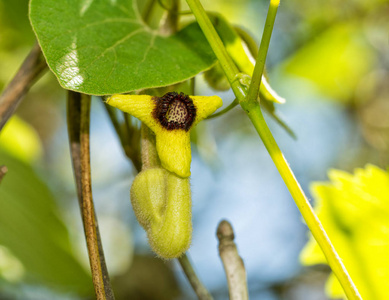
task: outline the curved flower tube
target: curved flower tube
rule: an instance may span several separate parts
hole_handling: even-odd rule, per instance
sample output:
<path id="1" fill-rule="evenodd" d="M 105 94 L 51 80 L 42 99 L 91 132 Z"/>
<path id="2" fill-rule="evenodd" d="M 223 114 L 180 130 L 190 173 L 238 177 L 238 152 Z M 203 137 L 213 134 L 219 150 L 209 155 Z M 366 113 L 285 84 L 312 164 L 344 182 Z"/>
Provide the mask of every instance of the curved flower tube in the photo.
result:
<path id="1" fill-rule="evenodd" d="M 171 259 L 181 256 L 190 247 L 192 231 L 191 212 L 191 202 L 189 178 L 182 178 L 162 168 L 152 168 L 144 170 L 137 175 L 131 188 L 131 200 L 134 211 L 137 218 L 142 227 L 146 230 L 151 248 L 160 257 L 166 259 Z"/>

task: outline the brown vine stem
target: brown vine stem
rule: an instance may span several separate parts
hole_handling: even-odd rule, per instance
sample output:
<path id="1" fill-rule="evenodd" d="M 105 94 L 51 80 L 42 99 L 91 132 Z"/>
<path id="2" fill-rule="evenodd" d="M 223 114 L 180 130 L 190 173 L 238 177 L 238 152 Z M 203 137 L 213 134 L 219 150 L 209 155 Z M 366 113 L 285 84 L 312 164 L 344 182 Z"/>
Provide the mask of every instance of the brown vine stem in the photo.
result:
<path id="1" fill-rule="evenodd" d="M 69 139 L 74 173 L 77 189 L 82 218 L 89 257 L 93 283 L 95 290 L 97 300 L 115 300 L 109 277 L 106 265 L 96 216 L 93 202 L 91 184 L 90 155 L 90 141 L 89 137 L 90 115 L 91 96 L 70 91 L 68 92 L 68 125 Z"/>
<path id="2" fill-rule="evenodd" d="M 7 167 L 5 165 L 1 165 L 3 166 L 0 166 L 0 184 L 2 180 L 5 175 L 8 171 Z"/>
<path id="3" fill-rule="evenodd" d="M 0 132 L 8 120 L 13 114 L 25 95 L 36 80 L 42 75 L 44 70 L 46 70 L 47 65 L 43 56 L 41 52 L 40 46 L 36 43 L 22 64 L 20 68 L 14 77 L 2 93 L 0 97 Z"/>
<path id="4" fill-rule="evenodd" d="M 178 0 L 172 0 L 171 2 L 172 6 L 171 7 L 166 13 L 162 22 L 162 24 L 159 29 L 160 34 L 165 35 L 170 35 L 175 33 L 178 29 L 179 19 L 180 15 L 178 13 L 180 10 L 180 1 Z"/>
<path id="5" fill-rule="evenodd" d="M 139 146 L 139 142 L 141 138 L 141 134 L 139 129 L 138 129 L 137 125 L 134 125 L 134 117 L 133 117 L 127 113 L 122 112 L 124 120 L 124 131 L 123 135 L 124 135 L 126 141 L 125 145 L 127 149 L 126 155 L 130 158 L 137 172 L 141 172 L 140 171 L 142 167 L 141 162 L 141 151 Z"/>
<path id="6" fill-rule="evenodd" d="M 178 260 L 183 270 L 198 298 L 198 299 L 203 300 L 212 300 L 213 298 L 206 288 L 205 287 L 200 281 L 197 276 L 195 272 L 187 255 L 187 254 L 182 255 Z"/>
<path id="7" fill-rule="evenodd" d="M 224 266 L 227 278 L 229 290 L 229 296 L 230 300 L 248 300 L 248 290 L 247 286 L 246 273 L 243 261 L 239 255 L 236 245 L 234 241 L 234 234 L 233 229 L 230 223 L 226 220 L 222 220 L 219 224 L 217 230 L 217 235 L 219 242 L 219 254 Z"/>
<path id="8" fill-rule="evenodd" d="M 105 103 L 104 103 L 107 113 L 113 125 L 122 146 L 123 150 L 125 154 L 130 160 L 138 173 L 141 171 L 141 167 L 140 153 L 139 148 L 133 146 L 139 139 L 139 132 L 132 127 L 128 120 L 128 116 L 124 113 L 125 122 L 125 126 L 122 126 L 117 117 L 116 113 L 116 109 Z"/>

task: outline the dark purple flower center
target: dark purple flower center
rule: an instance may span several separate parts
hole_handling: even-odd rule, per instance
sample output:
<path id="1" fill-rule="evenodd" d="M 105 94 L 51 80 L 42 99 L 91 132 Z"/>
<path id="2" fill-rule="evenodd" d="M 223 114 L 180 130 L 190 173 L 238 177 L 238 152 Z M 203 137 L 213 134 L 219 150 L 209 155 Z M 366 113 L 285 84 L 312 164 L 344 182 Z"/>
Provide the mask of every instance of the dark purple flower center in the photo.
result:
<path id="1" fill-rule="evenodd" d="M 155 98 L 156 104 L 153 114 L 155 118 L 159 121 L 162 126 L 169 130 L 178 129 L 183 129 L 187 131 L 189 130 L 196 116 L 196 109 L 191 98 L 183 93 L 170 92 L 163 95 L 165 96 Z"/>

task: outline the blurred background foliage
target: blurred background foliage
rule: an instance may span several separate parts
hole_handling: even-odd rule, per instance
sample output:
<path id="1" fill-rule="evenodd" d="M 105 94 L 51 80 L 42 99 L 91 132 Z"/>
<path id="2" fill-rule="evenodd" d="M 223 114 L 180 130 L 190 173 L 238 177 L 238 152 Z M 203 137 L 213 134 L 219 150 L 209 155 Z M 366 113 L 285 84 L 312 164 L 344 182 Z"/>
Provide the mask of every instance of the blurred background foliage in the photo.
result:
<path id="1" fill-rule="evenodd" d="M 354 175 L 338 170 L 330 170 L 328 176 L 332 182 L 326 183 L 316 183 L 312 185 L 312 190 L 316 203 L 316 211 L 324 226 L 334 246 L 338 251 L 346 267 L 358 288 L 363 299 L 385 299 L 388 294 L 387 290 L 389 279 L 389 260 L 387 255 L 389 248 L 388 234 L 389 230 L 388 216 L 389 212 L 389 173 L 372 165 L 367 165 L 365 169 L 356 169 Z M 300 255 L 303 263 L 309 265 L 326 263 L 326 259 L 312 236 Z M 332 273 L 327 282 L 327 291 L 334 298 L 344 297 L 343 290 L 335 277 Z"/>
<path id="2" fill-rule="evenodd" d="M 351 172 L 370 163 L 382 169 L 367 167 L 367 171 L 384 173 L 389 161 L 389 0 L 320 0 L 314 1 L 282 1 L 276 23 L 268 58 L 267 69 L 271 84 L 287 102 L 277 106 L 277 111 L 298 136 L 294 141 L 270 118 L 270 126 L 305 191 L 309 192 L 310 182 L 326 180 L 327 169 L 334 168 Z M 238 107 L 220 118 L 200 124 L 193 135 L 194 148 L 192 172 L 194 234 L 190 254 L 200 277 L 217 299 L 226 299 L 228 295 L 223 269 L 217 255 L 215 232 L 217 223 L 223 218 L 229 219 L 234 226 L 239 250 L 247 269 L 251 299 L 328 299 L 323 289 L 330 270 L 319 259 L 303 262 L 317 265 L 303 268 L 299 261 L 299 254 L 309 237 L 296 207 L 250 123 Z M 59 86 L 54 76 L 49 72 L 37 82 L 0 135 L 0 165 L 7 165 L 9 171 L 0 184 L 0 299 L 78 299 L 93 298 L 85 245 L 72 173 L 67 140 L 65 110 L 66 93 Z M 135 174 L 131 164 L 126 160 L 98 97 L 92 103 L 91 137 L 93 190 L 108 265 L 118 299 L 191 299 L 195 297 L 176 262 L 161 262 L 149 249 L 144 231 L 139 227 L 131 210 L 128 191 Z M 324 207 L 326 203 L 339 204 L 336 211 L 326 212 L 330 219 L 339 214 L 338 220 L 350 215 L 350 207 L 344 207 L 337 202 L 347 200 L 358 207 L 358 220 L 374 221 L 361 234 L 350 218 L 344 219 L 360 245 L 372 238 L 378 248 L 363 248 L 359 255 L 369 268 L 376 268 L 370 260 L 386 241 L 380 234 L 386 226 L 387 209 L 369 210 L 362 207 L 373 198 L 350 199 L 342 194 L 344 185 L 355 194 L 360 195 L 359 186 L 350 175 L 330 172 L 331 186 L 313 186 L 314 197 Z M 9 82 L 33 44 L 35 39 L 29 24 L 27 0 L 0 0 L 0 89 Z M 261 37 L 268 1 L 262 0 L 202 0 L 206 10 L 221 12 L 226 19 L 251 33 L 257 42 Z M 210 89 L 201 75 L 196 78 L 196 94 L 219 94 L 226 105 L 234 99 L 232 91 L 218 92 Z M 373 178 L 370 182 L 375 201 L 387 206 L 388 195 Z M 337 189 L 328 200 L 323 189 Z M 157 4 L 152 15 L 161 15 L 163 11 Z M 333 230 L 335 236 L 343 236 L 342 227 Z M 378 290 L 376 295 L 364 299 L 384 299 Z M 340 238 L 343 250 L 351 246 Z M 336 183 L 344 177 L 349 178 L 340 185 Z M 377 235 L 367 235 L 370 227 Z M 335 298 L 340 296 L 335 290 L 332 294 Z M 138 1 L 141 6 L 149 1 Z"/>

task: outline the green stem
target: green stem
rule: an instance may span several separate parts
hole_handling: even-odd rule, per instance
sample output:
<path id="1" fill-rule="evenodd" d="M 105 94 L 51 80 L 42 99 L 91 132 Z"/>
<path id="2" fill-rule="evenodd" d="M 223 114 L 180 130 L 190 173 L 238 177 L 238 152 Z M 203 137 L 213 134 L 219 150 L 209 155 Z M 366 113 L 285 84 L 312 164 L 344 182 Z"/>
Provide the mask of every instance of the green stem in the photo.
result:
<path id="1" fill-rule="evenodd" d="M 227 53 L 225 48 L 203 8 L 198 0 L 187 0 L 188 4 L 195 16 L 199 24 L 219 61 L 229 81 L 234 92 L 242 107 L 246 112 L 256 129 L 284 181 L 302 215 L 305 220 L 308 227 L 324 253 L 331 268 L 341 284 L 349 300 L 361 299 L 359 294 L 349 275 L 336 251 L 330 241 L 319 220 L 312 209 L 308 200 L 304 194 L 300 186 L 282 153 L 274 139 L 263 117 L 258 101 L 246 101 L 247 90 L 237 83 L 238 70 Z M 271 32 L 265 32 L 260 47 L 267 50 L 271 36 Z M 271 0 L 269 9 L 276 13 L 279 1 Z M 274 20 L 273 13 L 269 12 L 267 19 Z M 264 62 L 259 61 L 260 66 L 255 66 L 255 69 L 260 69 Z M 273 24 L 269 27 L 265 26 L 265 31 L 272 30 Z M 258 90 L 259 85 L 254 83 L 252 89 L 256 86 Z M 260 55 L 267 54 L 262 51 L 259 51 Z M 263 73 L 254 71 L 254 74 Z"/>
<path id="2" fill-rule="evenodd" d="M 320 221 L 314 212 L 308 200 L 288 164 L 283 154 L 277 144 L 264 119 L 261 111 L 259 105 L 255 104 L 245 109 L 249 117 L 256 129 L 286 185 L 312 234 L 323 251 L 332 270 L 337 277 L 343 288 L 349 300 L 358 299 L 362 299 L 359 294 L 339 256 L 333 246 Z"/>
<path id="3" fill-rule="evenodd" d="M 280 0 L 271 0 L 265 24 L 265 26 L 256 62 L 252 76 L 251 84 L 250 85 L 246 99 L 250 102 L 256 102 L 258 98 L 259 94 L 259 88 L 261 84 L 262 77 L 264 69 L 270 41 L 278 8 L 279 4 L 280 4 Z"/>
<path id="4" fill-rule="evenodd" d="M 236 98 L 232 103 L 222 110 L 206 118 L 208 121 L 208 119 L 212 119 L 220 116 L 226 113 L 235 107 L 239 104 Z"/>
<path id="5" fill-rule="evenodd" d="M 243 100 L 246 97 L 244 92 L 245 88 L 239 81 L 237 77 L 239 71 L 224 46 L 222 41 L 216 31 L 207 14 L 199 1 L 200 0 L 187 0 L 187 3 L 196 18 L 197 21 L 209 43 L 211 47 L 219 61 L 234 92 L 239 101 Z"/>
<path id="6" fill-rule="evenodd" d="M 145 170 L 151 168 L 156 168 L 161 166 L 157 152 L 156 147 L 156 139 L 154 133 L 143 123 L 142 122 L 141 129 L 141 146 L 142 170 Z"/>
<path id="7" fill-rule="evenodd" d="M 187 255 L 188 254 L 183 254 L 182 256 L 178 258 L 178 260 L 186 276 L 197 296 L 199 300 L 213 300 L 213 298 L 206 288 L 205 287 L 201 282 L 197 276 Z"/>

